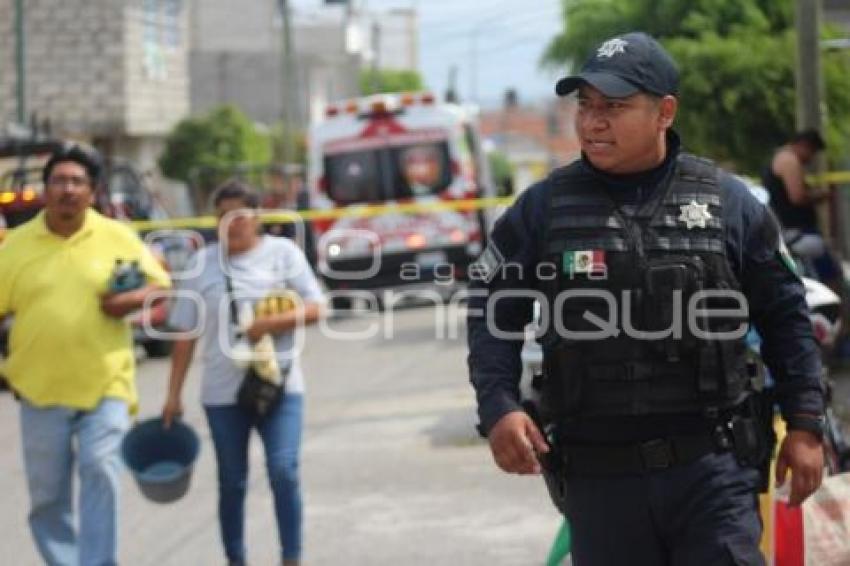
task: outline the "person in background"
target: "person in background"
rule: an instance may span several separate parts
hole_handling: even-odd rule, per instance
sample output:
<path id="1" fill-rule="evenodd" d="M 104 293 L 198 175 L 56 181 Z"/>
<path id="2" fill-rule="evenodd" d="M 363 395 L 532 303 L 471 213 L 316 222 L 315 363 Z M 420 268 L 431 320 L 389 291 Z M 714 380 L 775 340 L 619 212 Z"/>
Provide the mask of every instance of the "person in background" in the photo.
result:
<path id="1" fill-rule="evenodd" d="M 268 170 L 267 183 L 267 191 L 261 202 L 261 208 L 269 210 L 305 211 L 309 209 L 309 197 L 304 185 L 301 171 L 285 167 L 273 167 Z M 315 269 L 317 252 L 315 238 L 312 229 L 312 224 L 308 221 L 302 221 L 303 233 L 303 242 L 297 242 L 303 246 L 303 250 L 310 266 Z M 265 225 L 265 232 L 274 236 L 281 236 L 294 239 L 298 234 L 294 223 L 286 222 L 284 223 L 269 223 Z"/>
<path id="2" fill-rule="evenodd" d="M 177 297 L 169 322 L 177 330 L 199 330 L 203 347 L 203 377 L 201 397 L 215 448 L 218 470 L 219 494 L 218 514 L 226 559 L 234 566 L 245 564 L 244 511 L 248 476 L 248 446 L 252 429 L 257 429 L 265 449 L 267 472 L 272 491 L 284 566 L 299 565 L 302 547 L 302 503 L 299 478 L 299 463 L 302 425 L 304 380 L 297 355 L 294 351 L 294 331 L 300 325 L 311 324 L 319 318 L 324 302 L 319 286 L 301 250 L 290 239 L 260 234 L 258 211 L 259 198 L 248 186 L 231 180 L 218 188 L 212 197 L 219 220 L 219 242 L 210 244 L 194 257 L 204 265 L 196 277 L 184 281 L 181 290 L 193 293 L 199 303 L 183 296 Z M 253 344 L 267 334 L 273 335 L 279 365 L 285 372 L 285 393 L 279 403 L 261 417 L 237 404 L 237 395 L 246 371 L 234 359 L 233 351 L 220 340 L 225 335 L 234 343 L 242 330 L 233 323 L 229 313 L 231 300 L 236 302 L 238 312 L 253 311 L 258 300 L 283 291 L 292 291 L 300 297 L 294 309 L 280 313 L 257 316 L 244 332 Z M 161 413 L 167 427 L 182 411 L 181 391 L 191 364 L 197 339 L 181 337 L 174 344 L 168 395 Z"/>
<path id="3" fill-rule="evenodd" d="M 836 290 L 841 288 L 841 269 L 831 254 L 818 226 L 816 205 L 828 199 L 829 192 L 817 192 L 805 182 L 806 169 L 826 146 L 818 130 L 810 129 L 797 132 L 788 143 L 778 148 L 762 174 L 762 183 L 770 195 L 770 204 L 783 228 L 786 244 L 800 259 L 811 262 L 818 278 Z"/>
<path id="4" fill-rule="evenodd" d="M 140 308 L 161 289 L 171 286 L 168 275 L 132 229 L 91 209 L 103 166 L 97 152 L 74 144 L 52 154 L 43 171 L 45 208 L 33 219 L 11 231 L 0 249 L 0 317 L 14 315 L 4 375 L 20 402 L 20 420 L 24 465 L 31 503 L 29 526 L 43 560 L 51 566 L 101 566 L 117 564 L 120 445 L 137 402 L 131 329 L 124 316 Z M 137 266 L 145 280 L 125 290 L 109 285 L 118 262 Z M 79 515 L 75 520 L 72 485 L 75 467 L 79 475 Z"/>

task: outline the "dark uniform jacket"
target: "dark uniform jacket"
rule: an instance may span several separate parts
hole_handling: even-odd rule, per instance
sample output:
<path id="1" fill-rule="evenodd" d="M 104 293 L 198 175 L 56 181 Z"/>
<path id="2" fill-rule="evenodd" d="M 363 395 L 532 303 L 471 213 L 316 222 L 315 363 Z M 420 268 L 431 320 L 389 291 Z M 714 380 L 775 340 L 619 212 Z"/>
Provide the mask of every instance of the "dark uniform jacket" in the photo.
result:
<path id="1" fill-rule="evenodd" d="M 822 414 L 823 398 L 820 382 L 821 367 L 818 347 L 813 334 L 801 281 L 781 257 L 782 244 L 777 223 L 768 209 L 754 198 L 742 182 L 722 171 L 719 180 L 724 205 L 722 210 L 726 255 L 748 301 L 750 318 L 763 339 L 762 354 L 776 382 L 776 394 L 783 414 Z M 486 320 L 488 296 L 501 289 L 539 290 L 541 286 L 537 273 L 552 185 L 551 177 L 534 185 L 524 192 L 496 223 L 490 239 L 489 261 L 523 267 L 503 270 L 487 282 L 481 277 L 471 283 L 468 318 L 469 364 L 471 381 L 476 391 L 482 429 L 486 432 L 506 413 L 520 408 L 519 389 L 522 339 L 510 340 L 493 336 Z M 703 415 L 684 414 L 612 417 L 586 419 L 572 423 L 565 435 L 584 441 L 631 441 L 702 430 L 706 423 Z M 659 188 L 677 159 L 680 144 L 677 135 L 671 131 L 668 136 L 668 150 L 665 162 L 654 170 L 634 175 L 614 176 L 599 171 L 583 158 L 580 165 L 603 185 L 618 205 L 641 204 Z M 500 331 L 519 332 L 532 320 L 533 299 L 526 297 L 502 298 L 495 309 L 493 322 Z"/>

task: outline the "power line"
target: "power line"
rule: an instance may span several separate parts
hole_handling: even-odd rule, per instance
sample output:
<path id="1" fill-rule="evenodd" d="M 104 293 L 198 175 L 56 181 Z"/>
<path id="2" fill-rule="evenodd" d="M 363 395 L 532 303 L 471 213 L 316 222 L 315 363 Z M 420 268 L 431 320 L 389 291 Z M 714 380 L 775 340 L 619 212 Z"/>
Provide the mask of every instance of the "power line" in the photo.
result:
<path id="1" fill-rule="evenodd" d="M 546 41 L 539 32 L 533 36 L 518 35 L 510 34 L 497 34 L 491 33 L 489 34 L 483 34 L 483 41 L 490 41 L 508 37 L 510 42 L 519 38 L 528 37 L 542 41 Z M 429 51 L 440 51 L 448 48 L 457 49 L 457 42 L 449 40 L 436 41 L 434 45 L 429 45 Z M 537 26 L 535 21 L 527 21 L 520 25 L 512 26 L 512 32 L 517 32 L 536 31 Z M 475 38 L 477 42 L 477 33 L 471 33 L 465 35 L 462 39 L 470 40 Z M 553 38 L 557 33 L 552 33 Z"/>
<path id="2" fill-rule="evenodd" d="M 545 8 L 541 10 L 526 11 L 519 17 L 513 17 L 512 13 L 512 7 L 505 7 L 505 10 L 497 13 L 493 13 L 488 17 L 477 21 L 472 25 L 468 25 L 461 29 L 453 29 L 443 33 L 429 34 L 427 40 L 442 42 L 467 38 L 470 34 L 486 26 L 492 25 L 494 28 L 501 27 L 499 23 L 515 28 L 518 22 L 528 23 L 538 21 L 539 18 L 546 16 L 553 18 L 560 15 L 560 10 L 554 15 L 552 8 Z"/>
<path id="3" fill-rule="evenodd" d="M 454 15 L 445 16 L 440 19 L 430 21 L 423 17 L 421 20 L 423 27 L 438 27 L 443 28 L 448 27 L 450 31 L 456 31 L 469 26 L 470 22 L 483 21 L 476 17 L 484 16 L 484 20 L 489 20 L 495 17 L 501 18 L 505 16 L 504 10 L 515 4 L 515 0 L 505 0 L 500 3 L 491 3 L 487 6 L 488 10 L 484 11 L 479 9 L 475 11 L 476 18 L 471 18 L 468 7 L 463 7 Z"/>

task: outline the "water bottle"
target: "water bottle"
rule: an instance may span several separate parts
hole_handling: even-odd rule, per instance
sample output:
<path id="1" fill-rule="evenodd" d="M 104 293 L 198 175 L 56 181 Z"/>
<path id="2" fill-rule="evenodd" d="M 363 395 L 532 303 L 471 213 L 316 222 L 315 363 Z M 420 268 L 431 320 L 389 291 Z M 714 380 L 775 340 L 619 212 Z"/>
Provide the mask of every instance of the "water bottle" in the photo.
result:
<path id="1" fill-rule="evenodd" d="M 137 260 L 125 261 L 120 258 L 116 260 L 109 286 L 110 291 L 114 293 L 119 293 L 134 290 L 140 288 L 144 285 L 145 279 Z"/>

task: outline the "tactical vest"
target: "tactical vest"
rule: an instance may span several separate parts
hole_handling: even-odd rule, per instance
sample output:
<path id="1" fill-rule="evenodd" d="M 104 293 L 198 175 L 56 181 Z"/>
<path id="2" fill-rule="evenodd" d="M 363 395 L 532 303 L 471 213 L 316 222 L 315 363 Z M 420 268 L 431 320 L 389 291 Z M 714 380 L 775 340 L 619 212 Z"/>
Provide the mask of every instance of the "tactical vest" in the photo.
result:
<path id="1" fill-rule="evenodd" d="M 726 255 L 722 210 L 723 204 L 717 168 L 709 161 L 683 153 L 647 202 L 618 207 L 600 182 L 578 162 L 553 173 L 543 257 L 553 275 L 541 285 L 547 300 L 547 329 L 541 340 L 544 352 L 544 408 L 550 417 L 561 420 L 579 416 L 616 416 L 715 412 L 738 404 L 747 394 L 749 381 L 744 338 L 728 339 L 732 332 L 746 330 L 747 313 L 726 314 L 717 309 L 745 309 L 741 294 L 733 301 L 729 296 L 741 288 Z M 709 298 L 690 304 L 696 294 L 708 294 Z M 717 333 L 726 333 L 723 339 L 716 338 Z"/>

